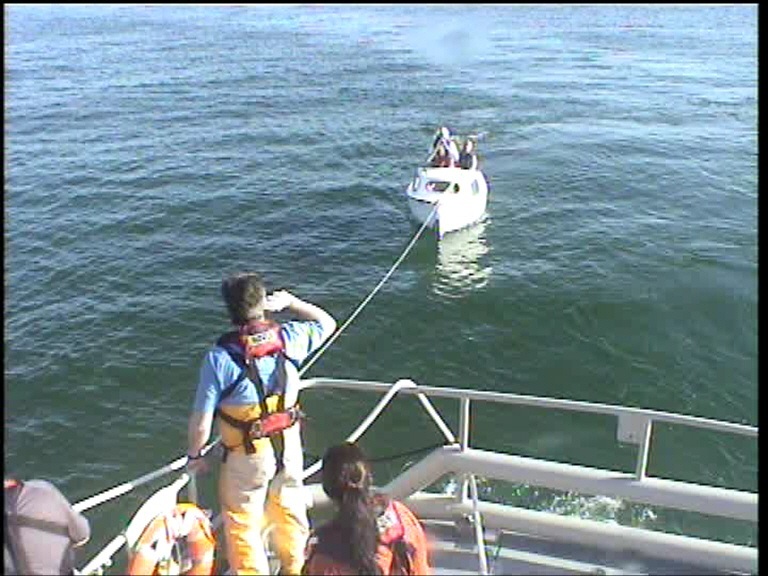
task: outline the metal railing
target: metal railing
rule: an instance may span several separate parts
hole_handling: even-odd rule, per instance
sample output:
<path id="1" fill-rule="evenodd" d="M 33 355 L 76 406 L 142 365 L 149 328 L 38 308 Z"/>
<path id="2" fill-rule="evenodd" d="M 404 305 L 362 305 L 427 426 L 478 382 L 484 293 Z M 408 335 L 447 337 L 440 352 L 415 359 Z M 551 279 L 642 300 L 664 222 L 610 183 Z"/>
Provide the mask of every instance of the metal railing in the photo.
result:
<path id="1" fill-rule="evenodd" d="M 475 526 L 480 574 L 487 574 L 487 560 L 484 553 L 481 513 L 501 528 L 513 526 L 517 530 L 534 529 L 541 536 L 558 537 L 595 547 L 625 547 L 660 557 L 718 569 L 754 572 L 757 566 L 757 549 L 636 528 L 624 527 L 606 532 L 605 527 L 593 521 L 569 518 L 556 519 L 553 513 L 535 513 L 507 506 L 482 503 L 477 496 L 476 476 L 572 492 L 623 498 L 630 501 L 753 522 L 757 522 L 758 498 L 755 493 L 648 477 L 647 468 L 654 421 L 757 438 L 758 429 L 752 426 L 666 412 L 596 403 L 504 393 L 420 386 L 407 380 L 398 382 L 398 392 L 459 400 L 458 445 L 440 447 L 399 475 L 382 489 L 397 499 L 428 496 L 419 510 L 447 518 L 469 513 Z M 584 467 L 470 448 L 471 408 L 472 401 L 481 401 L 615 416 L 618 420 L 617 439 L 621 442 L 636 444 L 638 448 L 634 474 Z M 456 474 L 464 480 L 456 502 L 435 498 L 421 491 L 448 474 Z M 389 385 L 371 382 L 317 378 L 303 382 L 302 388 L 336 388 L 350 390 L 387 390 Z"/>
<path id="2" fill-rule="evenodd" d="M 758 429 L 752 426 L 654 410 L 528 395 L 417 385 L 409 380 L 400 380 L 408 383 L 399 392 L 434 398 L 452 398 L 460 401 L 460 412 L 458 438 L 463 450 L 469 446 L 470 414 L 470 403 L 474 401 L 510 404 L 560 410 L 611 415 L 618 417 L 618 441 L 636 444 L 640 447 L 637 456 L 635 476 L 640 480 L 646 476 L 653 422 L 663 422 L 757 438 Z M 331 388 L 387 392 L 392 385 L 377 382 L 323 378 L 313 378 L 302 382 L 301 389 L 318 388 Z M 443 423 L 438 425 L 446 436 Z"/>
<path id="3" fill-rule="evenodd" d="M 474 475 L 565 490 L 581 491 L 592 494 L 623 497 L 629 500 L 757 522 L 757 494 L 649 477 L 646 472 L 654 422 L 663 422 L 757 438 L 758 428 L 747 425 L 645 409 L 526 395 L 418 385 L 407 378 L 391 384 L 369 381 L 327 378 L 313 378 L 301 381 L 300 390 L 340 389 L 382 393 L 383 397 L 346 439 L 354 442 L 364 435 L 398 394 L 415 395 L 449 444 L 436 450 L 394 478 L 384 489 L 399 498 L 409 498 L 447 473 L 462 475 L 463 485 L 458 497 L 458 505 L 470 503 L 467 492 L 471 491 L 471 511 L 476 521 L 480 570 L 486 574 L 487 561 L 480 549 L 482 536 L 480 510 L 489 506 L 479 501 Z M 609 415 L 618 418 L 618 441 L 637 444 L 638 451 L 634 475 L 474 449 L 470 447 L 471 402 L 486 402 Z M 141 485 L 179 470 L 185 466 L 187 457 L 182 457 L 161 468 L 75 504 L 75 510 L 83 511 L 123 495 Z M 430 401 L 429 397 L 459 400 L 459 431 L 454 434 Z M 97 557 L 100 561 L 88 563 L 90 568 L 109 559 L 126 540 L 117 538 L 110 545 L 109 556 L 102 550 Z M 322 468 L 319 460 L 304 471 L 305 479 Z M 736 548 L 742 567 L 744 554 L 751 563 L 753 553 Z M 197 499 L 193 476 L 188 489 L 193 501 Z M 219 440 L 207 445 L 206 451 L 211 450 Z"/>

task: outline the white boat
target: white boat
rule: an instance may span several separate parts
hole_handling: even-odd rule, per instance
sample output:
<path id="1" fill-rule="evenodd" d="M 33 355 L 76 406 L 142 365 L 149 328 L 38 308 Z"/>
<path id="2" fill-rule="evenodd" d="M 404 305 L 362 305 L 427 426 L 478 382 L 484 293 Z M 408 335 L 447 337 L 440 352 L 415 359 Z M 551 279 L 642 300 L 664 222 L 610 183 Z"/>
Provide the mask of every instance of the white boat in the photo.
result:
<path id="1" fill-rule="evenodd" d="M 462 229 L 480 221 L 486 213 L 489 188 L 485 175 L 478 169 L 463 169 L 456 167 L 420 167 L 406 189 L 409 208 L 414 219 L 419 223 L 435 230 L 440 239 L 447 233 Z"/>
<path id="2" fill-rule="evenodd" d="M 354 442 L 366 434 L 383 411 L 403 396 L 416 397 L 424 409 L 423 422 L 434 424 L 444 442 L 389 478 L 376 478 L 379 489 L 405 502 L 418 514 L 430 538 L 432 563 L 437 574 L 757 574 L 758 552 L 756 545 L 727 543 L 690 534 L 662 532 L 638 525 L 627 525 L 483 500 L 477 483 L 489 480 L 614 500 L 686 513 L 738 520 L 758 528 L 758 494 L 754 492 L 649 476 L 648 466 L 655 425 L 703 431 L 708 439 L 713 434 L 740 435 L 757 441 L 757 427 L 653 410 L 507 393 L 418 385 L 408 378 L 389 383 L 315 377 L 301 382 L 302 396 L 339 390 L 346 394 L 376 394 L 381 396 L 374 408 L 346 438 Z M 636 449 L 635 470 L 628 472 L 520 455 L 505 449 L 476 448 L 471 441 L 471 407 L 489 405 L 508 411 L 511 419 L 522 410 L 567 416 L 575 412 L 607 422 L 614 420 L 618 444 Z M 142 485 L 172 476 L 172 481 L 147 498 L 127 526 L 115 526 L 115 538 L 78 572 L 82 574 L 98 574 L 111 565 L 116 552 L 125 547 L 130 558 L 140 534 L 152 519 L 169 511 L 180 500 L 198 502 L 197 481 L 183 472 L 186 456 L 161 468 L 75 504 L 77 510 L 86 511 L 122 496 Z M 327 518 L 328 500 L 317 481 L 319 461 L 305 470 L 306 496 L 310 506 L 310 519 Z M 454 406 L 458 413 L 456 430 L 452 430 L 432 403 L 436 399 L 443 408 Z M 219 515 L 212 514 L 217 540 L 222 539 Z M 216 573 L 226 573 L 226 564 L 218 557 Z M 215 493 L 199 505 L 206 508 L 215 503 Z M 532 437 L 527 441 L 535 447 L 538 438 Z M 406 452 L 417 447 L 397 446 Z"/>

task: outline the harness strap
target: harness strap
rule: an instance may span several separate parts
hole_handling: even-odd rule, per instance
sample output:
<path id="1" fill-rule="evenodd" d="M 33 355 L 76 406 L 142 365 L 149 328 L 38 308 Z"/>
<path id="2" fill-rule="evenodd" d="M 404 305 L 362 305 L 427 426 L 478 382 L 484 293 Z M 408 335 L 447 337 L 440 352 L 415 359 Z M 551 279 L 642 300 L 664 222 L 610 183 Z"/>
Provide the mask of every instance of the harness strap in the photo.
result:
<path id="1" fill-rule="evenodd" d="M 18 530 L 11 530 L 8 520 L 8 514 L 4 512 L 4 532 L 7 536 L 4 539 L 4 548 L 9 554 L 12 565 L 11 569 L 13 574 L 23 574 L 30 573 L 26 557 L 19 541 Z"/>
<path id="2" fill-rule="evenodd" d="M 235 363 L 243 368 L 237 379 L 222 392 L 220 400 L 230 395 L 240 383 L 247 377 L 255 385 L 258 395 L 262 418 L 270 414 L 266 402 L 266 393 L 254 359 L 246 359 L 227 345 L 226 346 L 221 338 L 218 344 L 223 346 Z M 238 424 L 233 424 L 234 418 L 225 415 L 221 410 L 217 409 L 217 414 L 228 423 L 241 430 L 243 437 L 243 446 L 247 454 L 253 454 L 255 449 L 249 439 L 248 434 L 254 421 L 245 422 L 237 420 Z M 282 434 L 270 434 L 269 438 L 275 454 L 277 473 L 284 468 L 283 456 L 284 452 L 284 444 Z M 285 412 L 285 398 L 283 393 L 279 398 L 277 412 Z M 225 445 L 221 462 L 226 462 L 229 451 Z M 285 356 L 280 354 L 280 361 L 285 362 Z M 284 366 L 279 369 L 284 369 Z"/>
<path id="3" fill-rule="evenodd" d="M 257 389 L 262 417 L 266 417 L 269 413 L 266 401 L 266 395 L 263 383 L 257 369 L 255 360 L 252 359 L 246 363 L 248 370 L 248 378 L 253 382 Z M 282 434 L 278 435 L 270 435 L 269 438 L 275 455 L 276 465 L 276 472 L 279 473 L 284 467 L 283 457 L 284 449 Z M 284 394 L 279 396 L 278 405 L 278 411 L 284 410 Z M 246 453 L 253 453 L 254 449 L 251 442 L 247 442 Z"/>
<path id="4" fill-rule="evenodd" d="M 266 418 L 258 419 L 259 431 L 259 436 L 270 436 L 280 433 L 294 425 L 297 421 L 305 416 L 297 403 L 289 409 L 271 413 Z"/>
<path id="5" fill-rule="evenodd" d="M 6 518 L 9 524 L 13 526 L 27 527 L 63 536 L 69 537 L 69 532 L 68 527 L 55 522 L 31 517 L 23 515 L 11 514 L 6 514 Z"/>
<path id="6" fill-rule="evenodd" d="M 266 394 L 265 389 L 256 365 L 256 361 L 252 359 L 246 360 L 246 364 L 248 373 L 248 378 L 253 382 L 256 387 L 259 398 L 259 403 L 261 410 L 261 416 L 264 417 L 269 414 L 269 411 L 266 402 Z M 280 396 L 281 401 L 284 397 L 284 394 Z M 278 406 L 278 410 L 281 410 L 281 406 Z"/>
<path id="7" fill-rule="evenodd" d="M 389 544 L 392 554 L 392 562 L 390 568 L 389 574 L 397 575 L 401 574 L 408 575 L 412 574 L 412 564 L 411 557 L 414 552 L 413 546 L 402 537 Z"/>
<path id="8" fill-rule="evenodd" d="M 265 416 L 249 420 L 240 420 L 220 410 L 217 411 L 217 415 L 228 424 L 240 430 L 243 434 L 246 442 L 251 448 L 251 454 L 255 451 L 251 446 L 250 441 L 263 438 L 276 436 L 281 432 L 293 425 L 297 421 L 304 416 L 298 404 L 286 410 L 282 410 L 269 413 Z"/>
<path id="9" fill-rule="evenodd" d="M 240 383 L 246 378 L 247 372 L 244 368 L 238 377 L 227 388 L 223 390 L 220 397 L 220 401 L 231 395 Z"/>

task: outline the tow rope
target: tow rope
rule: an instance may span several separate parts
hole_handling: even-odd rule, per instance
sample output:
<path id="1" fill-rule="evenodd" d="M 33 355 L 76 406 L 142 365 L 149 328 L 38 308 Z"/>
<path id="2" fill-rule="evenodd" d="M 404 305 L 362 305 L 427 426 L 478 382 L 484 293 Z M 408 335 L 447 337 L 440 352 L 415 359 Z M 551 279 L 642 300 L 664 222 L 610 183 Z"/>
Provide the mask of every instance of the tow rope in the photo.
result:
<path id="1" fill-rule="evenodd" d="M 308 370 L 331 345 L 358 315 L 368 303 L 383 286 L 402 262 L 411 250 L 423 232 L 428 226 L 432 219 L 440 204 L 441 200 L 438 200 L 429 215 L 399 257 L 381 280 L 368 295 L 358 306 L 346 321 L 337 330 L 331 337 L 302 368 L 299 372 L 300 379 Z"/>

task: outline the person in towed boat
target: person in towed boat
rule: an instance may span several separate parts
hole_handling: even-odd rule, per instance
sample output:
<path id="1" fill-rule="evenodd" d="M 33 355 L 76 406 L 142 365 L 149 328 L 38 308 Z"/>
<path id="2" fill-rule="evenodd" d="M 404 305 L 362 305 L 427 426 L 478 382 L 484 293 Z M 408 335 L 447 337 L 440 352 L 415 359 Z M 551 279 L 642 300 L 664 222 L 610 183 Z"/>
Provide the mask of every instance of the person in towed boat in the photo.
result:
<path id="1" fill-rule="evenodd" d="M 75 573 L 75 548 L 84 545 L 90 538 L 90 526 L 88 520 L 78 512 L 54 485 L 44 480 L 28 480 L 4 479 L 4 575 L 63 575 Z"/>
<path id="2" fill-rule="evenodd" d="M 300 364 L 326 341 L 336 329 L 336 322 L 328 312 L 285 291 L 279 291 L 267 297 L 261 277 L 253 273 L 233 275 L 222 282 L 221 290 L 234 330 L 223 335 L 206 355 L 202 364 L 188 431 L 188 469 L 193 473 L 205 471 L 208 467 L 200 452 L 210 438 L 213 419 L 218 419 L 223 454 L 219 485 L 228 560 L 232 574 L 269 574 L 269 564 L 261 534 L 262 528 L 270 525 L 282 574 L 298 574 L 302 567 L 309 526 L 303 488 L 303 454 L 298 420 L 301 415 L 297 401 Z M 280 324 L 271 319 L 269 314 L 285 310 L 297 319 Z"/>
<path id="3" fill-rule="evenodd" d="M 458 165 L 460 155 L 458 148 L 447 127 L 441 127 L 437 132 L 432 147 L 432 153 L 428 159 L 428 161 L 440 167 L 452 167 Z M 440 160 L 435 160 L 437 156 Z"/>
<path id="4" fill-rule="evenodd" d="M 355 443 L 344 443 L 328 448 L 323 458 L 322 485 L 324 491 L 337 507 L 336 517 L 314 531 L 307 546 L 307 558 L 302 573 L 309 575 L 341 575 L 364 574 L 389 575 L 431 575 L 432 571 L 428 558 L 428 543 L 422 526 L 414 514 L 401 502 L 371 491 L 373 479 L 369 463 L 362 449 Z"/>
<path id="5" fill-rule="evenodd" d="M 474 144 L 471 138 L 467 138 L 462 148 L 459 158 L 458 164 L 461 169 L 470 169 L 472 170 L 477 169 L 478 162 L 477 157 L 474 151 Z"/>
<path id="6" fill-rule="evenodd" d="M 445 167 L 449 166 L 450 162 L 449 156 L 444 144 L 440 142 L 435 149 L 433 154 L 430 158 L 430 167 Z"/>
<path id="7" fill-rule="evenodd" d="M 433 150 L 437 147 L 440 142 L 445 142 L 450 139 L 450 130 L 446 127 L 440 127 L 436 132 L 433 140 L 431 149 Z"/>

